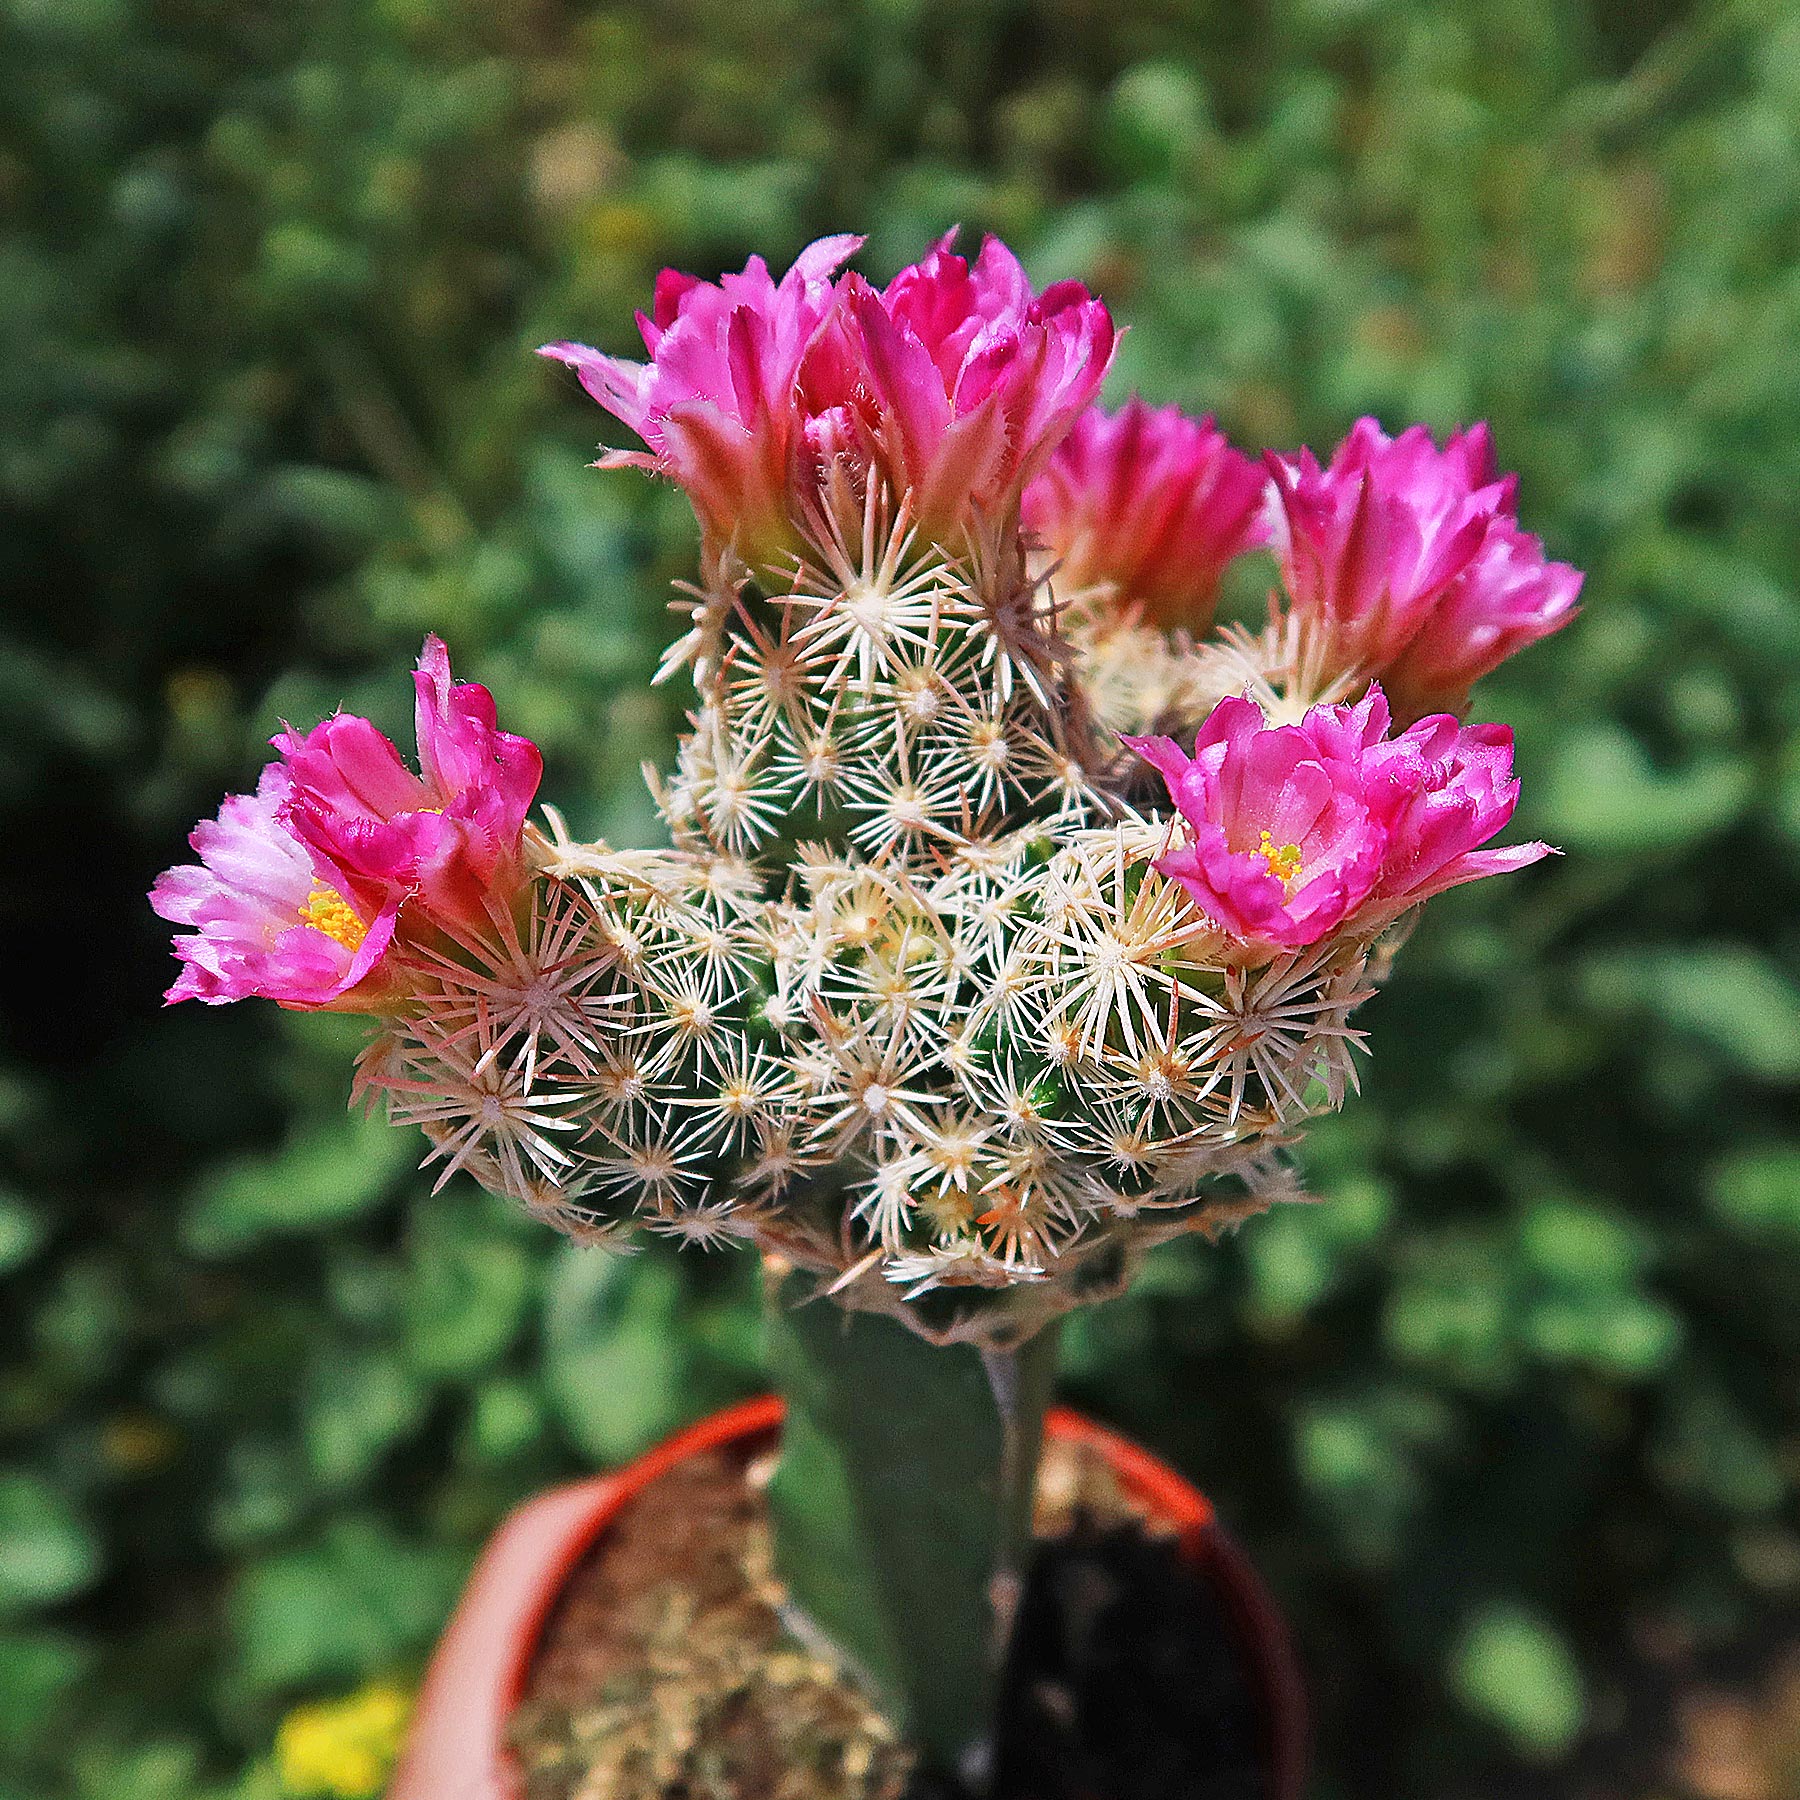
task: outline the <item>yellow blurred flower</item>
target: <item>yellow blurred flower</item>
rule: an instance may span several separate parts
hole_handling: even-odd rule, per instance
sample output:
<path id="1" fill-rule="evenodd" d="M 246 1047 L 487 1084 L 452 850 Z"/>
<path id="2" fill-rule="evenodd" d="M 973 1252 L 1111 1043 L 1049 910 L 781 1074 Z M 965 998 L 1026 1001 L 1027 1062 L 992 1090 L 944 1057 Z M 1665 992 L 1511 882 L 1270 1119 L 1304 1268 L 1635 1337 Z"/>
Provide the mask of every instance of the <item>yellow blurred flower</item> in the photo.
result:
<path id="1" fill-rule="evenodd" d="M 344 1698 L 295 1708 L 280 1724 L 275 1747 L 277 1767 L 285 1790 L 308 1800 L 373 1800 L 381 1791 L 397 1758 L 412 1698 L 392 1684 L 374 1683 Z"/>

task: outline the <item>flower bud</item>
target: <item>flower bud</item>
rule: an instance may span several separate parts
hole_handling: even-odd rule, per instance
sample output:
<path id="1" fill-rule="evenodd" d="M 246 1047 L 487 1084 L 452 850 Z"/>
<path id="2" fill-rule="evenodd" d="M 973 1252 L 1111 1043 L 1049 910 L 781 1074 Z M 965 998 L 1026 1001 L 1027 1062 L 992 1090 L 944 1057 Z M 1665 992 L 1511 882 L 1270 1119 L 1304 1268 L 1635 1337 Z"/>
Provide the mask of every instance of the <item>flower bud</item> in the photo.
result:
<path id="1" fill-rule="evenodd" d="M 1024 497 L 1024 521 L 1056 564 L 1055 587 L 1066 600 L 1094 594 L 1106 619 L 1204 633 L 1211 626 L 1220 574 L 1236 555 L 1267 538 L 1267 523 L 1260 514 L 1269 479 L 1260 464 L 1232 447 L 1210 417 L 1195 420 L 1174 407 L 1152 408 L 1136 397 L 1113 416 L 1093 407 L 1083 413 Z"/>

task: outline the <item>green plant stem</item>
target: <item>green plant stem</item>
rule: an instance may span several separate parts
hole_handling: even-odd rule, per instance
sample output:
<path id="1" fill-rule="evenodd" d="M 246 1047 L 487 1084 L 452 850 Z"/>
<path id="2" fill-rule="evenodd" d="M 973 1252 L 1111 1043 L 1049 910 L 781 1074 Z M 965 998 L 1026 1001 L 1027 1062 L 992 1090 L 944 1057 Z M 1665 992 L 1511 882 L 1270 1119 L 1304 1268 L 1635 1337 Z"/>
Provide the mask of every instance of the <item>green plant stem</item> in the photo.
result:
<path id="1" fill-rule="evenodd" d="M 797 1306 L 800 1285 L 771 1274 L 768 1285 L 768 1328 L 773 1372 L 787 1406 L 780 1458 L 769 1492 L 777 1565 L 805 1630 L 819 1633 L 849 1662 L 930 1767 L 978 1785 L 986 1773 L 998 1684 L 1024 1569 L 1044 1414 L 1054 1379 L 1057 1331 L 1047 1328 L 1015 1350 L 982 1352 L 968 1345 L 934 1347 L 888 1317 L 842 1312 L 825 1300 Z"/>

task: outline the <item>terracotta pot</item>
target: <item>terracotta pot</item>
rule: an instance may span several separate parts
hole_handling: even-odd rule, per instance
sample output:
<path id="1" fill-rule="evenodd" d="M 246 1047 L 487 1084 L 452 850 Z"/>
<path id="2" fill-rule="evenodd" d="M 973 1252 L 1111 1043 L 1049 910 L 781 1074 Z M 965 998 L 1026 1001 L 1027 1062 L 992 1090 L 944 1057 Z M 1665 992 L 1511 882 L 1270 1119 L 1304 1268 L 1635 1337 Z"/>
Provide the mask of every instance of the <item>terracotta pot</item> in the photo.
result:
<path id="1" fill-rule="evenodd" d="M 568 1577 L 626 1502 L 683 1459 L 713 1449 L 772 1436 L 780 1427 L 782 1403 L 772 1396 L 731 1407 L 676 1435 L 625 1469 L 551 1490 L 519 1508 L 503 1523 L 482 1554 L 427 1670 L 407 1744 L 386 1800 L 518 1800 L 521 1787 L 504 1739 L 545 1623 Z M 1283 1620 L 1249 1561 L 1218 1524 L 1209 1501 L 1172 1469 L 1139 1446 L 1066 1408 L 1052 1408 L 1046 1423 L 1051 1437 L 1090 1446 L 1106 1460 L 1122 1487 L 1148 1511 L 1177 1531 L 1185 1551 L 1217 1587 L 1261 1694 L 1269 1736 L 1270 1800 L 1298 1800 L 1304 1776 L 1307 1732 L 1304 1696 Z"/>

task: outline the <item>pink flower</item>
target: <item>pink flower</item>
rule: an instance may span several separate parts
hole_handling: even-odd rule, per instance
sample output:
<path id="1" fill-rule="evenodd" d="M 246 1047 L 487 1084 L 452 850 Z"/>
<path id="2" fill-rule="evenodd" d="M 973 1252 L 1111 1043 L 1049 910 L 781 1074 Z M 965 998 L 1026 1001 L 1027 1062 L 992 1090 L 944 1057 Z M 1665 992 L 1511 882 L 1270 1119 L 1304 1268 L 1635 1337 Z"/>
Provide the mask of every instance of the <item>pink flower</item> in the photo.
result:
<path id="1" fill-rule="evenodd" d="M 1105 586 L 1110 610 L 1125 619 L 1202 634 L 1210 627 L 1220 573 L 1237 554 L 1266 539 L 1267 525 L 1258 514 L 1269 480 L 1260 464 L 1231 447 L 1210 416 L 1195 421 L 1172 406 L 1154 409 L 1135 397 L 1114 416 L 1092 407 L 1082 414 L 1024 497 L 1024 520 L 1059 564 L 1059 584 L 1069 591 Z"/>
<path id="2" fill-rule="evenodd" d="M 345 895 L 377 907 L 397 892 L 415 898 L 419 909 L 440 923 L 480 930 L 488 922 L 490 895 L 509 896 L 522 879 L 520 846 L 524 820 L 541 778 L 542 758 L 532 741 L 497 729 L 494 702 L 486 687 L 452 681 L 446 646 L 434 636 L 427 639 L 414 679 L 420 775 L 407 768 L 394 745 L 365 718 L 337 714 L 302 736 L 286 729 L 275 739 L 293 782 L 286 813 L 293 830 Z"/>
<path id="3" fill-rule="evenodd" d="M 338 714 L 303 736 L 285 729 L 274 741 L 284 760 L 265 767 L 255 794 L 228 797 L 216 821 L 200 824 L 190 839 L 202 862 L 165 871 L 152 889 L 151 904 L 164 919 L 196 929 L 173 942 L 185 967 L 166 997 L 218 1003 L 258 995 L 298 1008 L 368 1004 L 384 992 L 380 967 L 397 937 L 430 936 L 439 928 L 480 930 L 523 884 L 522 825 L 541 773 L 541 757 L 530 741 L 497 730 L 493 700 L 484 687 L 453 682 L 445 646 L 428 637 L 415 678 L 421 775 L 407 769 L 391 742 L 364 718 Z"/>
<path id="4" fill-rule="evenodd" d="M 1393 739 L 1372 746 L 1364 766 L 1372 782 L 1372 799 L 1387 834 L 1381 874 L 1357 922 L 1364 928 L 1384 924 L 1412 906 L 1451 887 L 1526 867 L 1556 852 L 1542 841 L 1507 847 L 1481 848 L 1511 819 L 1519 797 L 1519 783 L 1513 772 L 1513 732 L 1502 724 L 1461 725 L 1450 715 L 1424 717 Z"/>
<path id="5" fill-rule="evenodd" d="M 167 921 L 196 928 L 172 941 L 183 970 L 165 996 L 170 1003 L 193 998 L 212 1005 L 259 995 L 299 1009 L 333 1006 L 375 973 L 392 942 L 400 903 L 397 897 L 371 914 L 315 875 L 313 861 L 283 819 L 291 785 L 286 769 L 277 762 L 264 769 L 255 794 L 228 796 L 216 820 L 200 823 L 189 839 L 202 863 L 171 868 L 157 879 L 150 896 L 153 909 Z"/>
<path id="6" fill-rule="evenodd" d="M 1388 707 L 1377 686 L 1357 706 L 1316 706 L 1299 725 L 1271 726 L 1248 698 L 1221 700 L 1200 730 L 1192 759 L 1167 737 L 1125 740 L 1160 771 L 1191 838 L 1158 861 L 1158 870 L 1181 884 L 1222 931 L 1248 945 L 1294 951 L 1341 931 L 1367 934 L 1423 900 L 1456 884 L 1527 865 L 1550 853 L 1543 843 L 1493 851 L 1480 849 L 1511 817 L 1519 790 L 1511 771 L 1511 735 L 1503 726 L 1461 727 L 1449 716 L 1432 717 L 1391 738 Z"/>
<path id="7" fill-rule="evenodd" d="M 1386 679 L 1404 716 L 1466 707 L 1470 685 L 1515 651 L 1560 628 L 1572 618 L 1582 575 L 1566 564 L 1546 562 L 1540 541 L 1520 530 L 1513 511 L 1516 477 L 1495 478 L 1488 430 L 1484 424 L 1452 436 L 1440 451 L 1421 425 L 1390 439 L 1372 418 L 1359 420 L 1323 470 L 1309 451 L 1265 458 L 1273 481 L 1272 532 L 1292 610 L 1318 674 Z"/>
<path id="8" fill-rule="evenodd" d="M 778 284 L 755 257 L 741 274 L 711 284 L 668 270 L 658 280 L 654 316 L 638 320 L 651 361 L 639 364 L 564 342 L 542 351 L 576 369 L 589 394 L 645 440 L 647 452 L 609 452 L 600 466 L 640 466 L 671 476 L 689 493 L 712 549 L 731 543 L 752 561 L 791 549 L 808 527 L 835 470 L 845 470 L 860 488 L 873 472 L 909 500 L 911 519 L 930 535 L 948 536 L 978 511 L 1003 514 L 1099 388 L 1116 335 L 1105 309 L 1076 282 L 1061 282 L 1035 295 L 1015 256 L 990 237 L 972 266 L 944 241 L 879 292 L 857 275 L 834 275 L 862 240 L 836 236 L 811 245 Z"/>
<path id="9" fill-rule="evenodd" d="M 913 518 L 929 533 L 947 535 L 975 509 L 992 517 L 1007 513 L 1100 388 L 1117 338 L 1107 309 L 1076 281 L 1062 281 L 1035 295 L 1017 257 L 996 238 L 987 237 L 973 266 L 949 249 L 953 233 L 878 293 L 854 274 L 843 281 L 843 305 L 800 372 L 803 401 L 810 418 L 829 418 L 857 461 L 877 468 L 897 491 L 910 495 Z"/>
<path id="10" fill-rule="evenodd" d="M 575 370 L 589 395 L 645 441 L 645 452 L 613 451 L 602 455 L 598 467 L 637 467 L 669 476 L 687 491 L 710 541 L 736 542 L 744 555 L 765 554 L 786 542 L 790 475 L 802 449 L 803 417 L 794 397 L 800 362 L 837 300 L 836 269 L 862 245 L 861 237 L 835 236 L 813 242 L 777 284 L 760 256 L 713 284 L 668 268 L 657 278 L 652 315 L 637 314 L 638 327 L 651 359 L 647 364 L 608 356 L 578 343 L 552 343 L 539 350 Z"/>
<path id="11" fill-rule="evenodd" d="M 1386 672 L 1387 685 L 1409 718 L 1435 710 L 1463 711 L 1473 683 L 1519 650 L 1566 625 L 1574 616 L 1583 574 L 1567 564 L 1545 562 L 1541 541 L 1521 530 L 1509 515 L 1495 516 L 1465 575 L 1454 581 Z"/>
<path id="12" fill-rule="evenodd" d="M 1305 726 L 1270 727 L 1255 702 L 1237 696 L 1220 701 L 1201 728 L 1191 760 L 1166 736 L 1124 740 L 1162 773 L 1177 808 L 1191 828 L 1191 841 L 1161 858 L 1158 871 L 1179 882 L 1222 930 L 1237 939 L 1293 950 L 1315 942 L 1337 928 L 1371 890 L 1379 876 L 1386 835 L 1371 812 L 1355 763 L 1324 753 Z"/>

